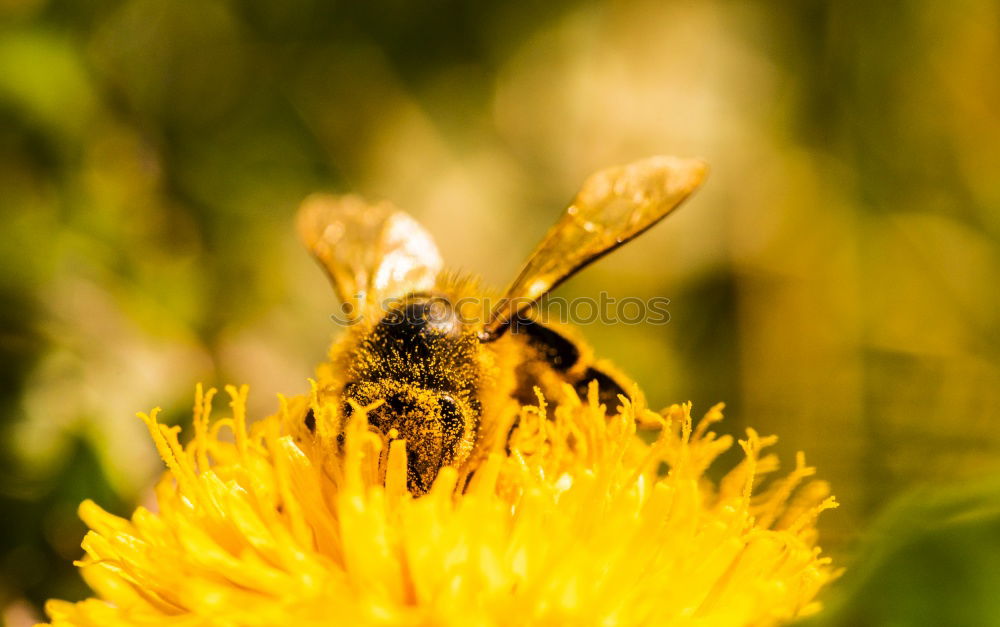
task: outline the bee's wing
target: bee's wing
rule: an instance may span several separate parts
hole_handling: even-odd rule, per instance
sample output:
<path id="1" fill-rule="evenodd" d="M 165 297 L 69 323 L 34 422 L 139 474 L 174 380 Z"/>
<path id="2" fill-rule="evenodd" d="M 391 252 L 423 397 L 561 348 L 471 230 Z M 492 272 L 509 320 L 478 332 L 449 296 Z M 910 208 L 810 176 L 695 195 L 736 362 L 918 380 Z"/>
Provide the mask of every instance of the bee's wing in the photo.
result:
<path id="1" fill-rule="evenodd" d="M 482 331 L 483 341 L 495 339 L 504 333 L 513 318 L 533 305 L 541 296 L 590 263 L 642 233 L 671 212 L 700 185 L 707 173 L 707 166 L 701 160 L 656 156 L 626 165 L 605 169 L 590 176 L 568 209 L 530 256 L 515 281 L 510 285 Z"/>
<path id="2" fill-rule="evenodd" d="M 317 194 L 306 199 L 298 211 L 297 224 L 300 237 L 328 274 L 341 302 L 357 304 L 356 314 L 363 313 L 360 309 L 386 297 L 401 296 L 411 292 L 431 289 L 442 266 L 442 260 L 431 236 L 409 215 L 387 203 L 372 205 L 355 196 L 336 196 Z"/>

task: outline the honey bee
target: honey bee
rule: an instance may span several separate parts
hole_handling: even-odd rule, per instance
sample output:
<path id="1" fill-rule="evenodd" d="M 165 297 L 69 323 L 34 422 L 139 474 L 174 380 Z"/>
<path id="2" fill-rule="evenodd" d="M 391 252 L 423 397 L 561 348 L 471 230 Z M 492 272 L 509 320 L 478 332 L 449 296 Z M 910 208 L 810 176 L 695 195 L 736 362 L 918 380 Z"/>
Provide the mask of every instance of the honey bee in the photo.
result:
<path id="1" fill-rule="evenodd" d="M 475 280 L 445 271 L 432 237 L 410 216 L 387 203 L 369 204 L 355 196 L 313 195 L 299 209 L 297 224 L 300 237 L 328 275 L 341 302 L 352 306 L 352 321 L 331 348 L 329 369 L 334 380 L 318 391 L 320 404 L 338 407 L 339 442 L 343 442 L 342 429 L 357 407 L 379 404 L 366 412 L 370 427 L 389 439 L 406 440 L 409 490 L 416 495 L 425 493 L 443 466 L 460 467 L 469 459 L 484 431 L 512 401 L 533 402 L 536 387 L 556 403 L 568 383 L 584 396 L 590 382 L 596 381 L 600 402 L 614 408 L 620 395 L 633 389 L 628 379 L 608 363 L 597 360 L 571 328 L 540 323 L 534 313 L 539 299 L 582 268 L 649 229 L 678 206 L 702 183 L 708 168 L 699 160 L 659 156 L 599 171 L 588 178 L 571 204 L 529 257 L 520 272 L 486 316 L 469 315 L 469 302 L 478 308 L 490 296 Z M 317 417 L 310 408 L 303 419 L 308 432 L 317 433 Z"/>

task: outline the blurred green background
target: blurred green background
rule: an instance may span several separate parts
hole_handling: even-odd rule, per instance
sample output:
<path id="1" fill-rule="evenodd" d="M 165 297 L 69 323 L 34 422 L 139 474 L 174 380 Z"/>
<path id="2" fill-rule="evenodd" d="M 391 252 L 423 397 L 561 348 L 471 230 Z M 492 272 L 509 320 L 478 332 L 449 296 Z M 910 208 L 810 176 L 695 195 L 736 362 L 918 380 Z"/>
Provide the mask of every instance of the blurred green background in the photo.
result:
<path id="1" fill-rule="evenodd" d="M 337 304 L 322 274 L 294 240 L 291 218 L 300 199 L 314 190 L 351 191 L 396 202 L 428 226 L 451 265 L 504 285 L 590 171 L 657 153 L 704 157 L 713 167 L 708 183 L 676 216 L 560 288 L 559 295 L 668 296 L 672 321 L 666 326 L 589 326 L 583 330 L 597 349 L 639 380 L 654 406 L 691 399 L 702 411 L 720 399 L 729 403 L 724 431 L 740 434 L 747 425 L 779 436 L 783 460 L 802 449 L 843 503 L 822 519 L 823 547 L 852 567 L 841 592 L 862 600 L 852 624 L 885 624 L 857 590 L 879 585 L 879 539 L 913 518 L 952 518 L 963 508 L 903 508 L 872 526 L 889 501 L 922 487 L 947 500 L 957 484 L 995 481 L 1000 471 L 1000 6 L 989 0 L 881 2 L 601 2 L 562 0 L 537 3 L 376 0 L 372 2 L 164 0 L 0 0 L 0 607 L 10 624 L 28 623 L 46 597 L 80 598 L 86 593 L 72 566 L 83 531 L 74 508 L 86 496 L 123 515 L 144 499 L 160 464 L 134 412 L 162 405 L 169 421 L 187 422 L 195 384 L 249 383 L 256 416 L 276 409 L 275 393 L 300 394 L 336 329 L 327 316 Z M 986 540 L 963 544 L 971 552 L 1000 555 L 996 516 L 971 516 Z M 1000 584 L 999 557 L 955 576 Z M 925 584 L 899 585 L 874 597 L 927 600 Z M 967 509 L 997 511 L 997 491 L 984 489 L 963 500 Z M 937 554 L 914 549 L 933 572 Z"/>

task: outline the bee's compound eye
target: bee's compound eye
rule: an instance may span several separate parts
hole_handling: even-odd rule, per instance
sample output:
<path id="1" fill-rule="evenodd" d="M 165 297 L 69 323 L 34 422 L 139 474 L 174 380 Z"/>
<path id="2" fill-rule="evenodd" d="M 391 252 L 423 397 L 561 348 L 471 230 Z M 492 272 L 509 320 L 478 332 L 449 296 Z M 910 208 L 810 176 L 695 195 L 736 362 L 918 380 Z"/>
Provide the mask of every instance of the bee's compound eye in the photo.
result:
<path id="1" fill-rule="evenodd" d="M 438 398 L 438 404 L 442 425 L 446 433 L 451 433 L 456 434 L 461 432 L 463 424 L 462 412 L 454 398 L 448 395 L 443 395 Z"/>
<path id="2" fill-rule="evenodd" d="M 313 410 L 311 407 L 307 412 L 304 419 L 304 423 L 306 427 L 311 433 L 315 433 L 316 425 L 315 415 Z"/>

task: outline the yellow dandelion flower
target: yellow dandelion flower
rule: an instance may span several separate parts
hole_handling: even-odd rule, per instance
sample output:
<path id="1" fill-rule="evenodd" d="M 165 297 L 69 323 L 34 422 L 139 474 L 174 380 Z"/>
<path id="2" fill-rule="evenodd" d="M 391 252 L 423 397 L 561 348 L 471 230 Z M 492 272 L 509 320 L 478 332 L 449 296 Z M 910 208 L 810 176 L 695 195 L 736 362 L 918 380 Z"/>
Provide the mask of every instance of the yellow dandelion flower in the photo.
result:
<path id="1" fill-rule="evenodd" d="M 585 402 L 572 395 L 556 408 L 522 406 L 509 444 L 481 454 L 472 473 L 443 468 L 428 493 L 416 499 L 406 490 L 406 446 L 369 431 L 363 409 L 347 425 L 343 454 L 335 455 L 295 429 L 310 398 L 283 400 L 280 413 L 248 426 L 245 389 L 230 388 L 232 417 L 210 420 L 212 393 L 197 393 L 193 441 L 182 447 L 178 428 L 158 424 L 156 411 L 142 416 L 168 469 L 155 491 L 158 513 L 139 507 L 129 521 L 110 514 L 88 500 L 79 510 L 89 528 L 79 567 L 97 596 L 78 603 L 50 600 L 46 609 L 53 625 L 251 625 L 370 624 L 403 625 L 592 624 L 758 625 L 779 623 L 816 610 L 816 592 L 836 574 L 815 545 L 815 519 L 822 510 L 836 505 L 822 482 L 807 481 L 813 471 L 800 455 L 792 472 L 759 493 L 754 487 L 778 466 L 775 458 L 761 452 L 775 440 L 750 431 L 739 443 L 746 457 L 717 484 L 705 477 L 705 470 L 733 441 L 709 430 L 722 414 L 717 406 L 694 426 L 688 405 L 674 406 L 660 415 L 624 402 L 618 414 L 608 416 L 593 392 Z M 658 438 L 648 445 L 636 434 L 637 424 L 658 423 Z"/>

